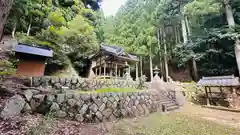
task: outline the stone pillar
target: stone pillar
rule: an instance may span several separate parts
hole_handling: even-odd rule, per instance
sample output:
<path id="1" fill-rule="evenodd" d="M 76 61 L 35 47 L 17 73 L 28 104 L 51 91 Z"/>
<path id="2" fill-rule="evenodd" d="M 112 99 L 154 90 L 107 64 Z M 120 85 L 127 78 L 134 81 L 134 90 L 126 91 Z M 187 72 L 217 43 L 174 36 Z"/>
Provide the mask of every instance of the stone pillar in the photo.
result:
<path id="1" fill-rule="evenodd" d="M 233 102 L 233 107 L 236 108 L 237 102 L 237 95 L 236 88 L 234 87 L 232 87 L 232 92 L 233 90 L 232 97 L 232 102 L 233 100 L 232 104 Z"/>

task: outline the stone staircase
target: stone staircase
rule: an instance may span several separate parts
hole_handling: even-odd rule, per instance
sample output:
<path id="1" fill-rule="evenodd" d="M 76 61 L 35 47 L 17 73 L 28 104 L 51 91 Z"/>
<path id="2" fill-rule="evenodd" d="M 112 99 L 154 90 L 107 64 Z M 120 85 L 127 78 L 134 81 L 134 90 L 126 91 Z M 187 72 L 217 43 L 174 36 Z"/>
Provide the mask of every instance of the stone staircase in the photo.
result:
<path id="1" fill-rule="evenodd" d="M 171 111 L 181 108 L 180 107 L 176 101 L 172 99 L 166 98 L 164 98 L 159 101 L 162 107 L 162 111 L 164 112 Z"/>
<path id="2" fill-rule="evenodd" d="M 173 91 L 171 92 L 167 92 L 167 93 L 165 92 L 161 94 L 161 98 L 160 98 L 159 102 L 161 105 L 162 111 L 164 112 L 173 111 L 179 109 L 180 107 L 177 101 L 176 100 L 176 96 L 175 98 L 174 93 Z"/>

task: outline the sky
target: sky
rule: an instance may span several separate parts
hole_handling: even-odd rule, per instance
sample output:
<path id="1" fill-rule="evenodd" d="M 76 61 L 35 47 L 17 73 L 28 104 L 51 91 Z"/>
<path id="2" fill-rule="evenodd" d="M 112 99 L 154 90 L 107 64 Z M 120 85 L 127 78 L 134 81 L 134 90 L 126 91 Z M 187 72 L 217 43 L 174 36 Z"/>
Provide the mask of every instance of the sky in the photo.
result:
<path id="1" fill-rule="evenodd" d="M 101 6 L 103 10 L 105 16 L 108 16 L 115 15 L 118 10 L 121 6 L 125 4 L 126 0 L 103 0 L 103 3 L 102 1 Z"/>

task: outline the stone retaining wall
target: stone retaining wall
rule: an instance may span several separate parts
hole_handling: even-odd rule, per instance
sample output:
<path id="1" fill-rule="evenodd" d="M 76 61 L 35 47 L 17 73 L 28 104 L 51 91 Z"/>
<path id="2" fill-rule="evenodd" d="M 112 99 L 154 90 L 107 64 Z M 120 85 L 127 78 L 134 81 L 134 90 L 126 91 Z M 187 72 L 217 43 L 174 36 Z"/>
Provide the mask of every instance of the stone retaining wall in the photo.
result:
<path id="1" fill-rule="evenodd" d="M 99 80 L 80 78 L 64 78 L 48 76 L 43 76 L 45 77 L 33 77 L 32 82 L 32 86 L 35 87 L 42 87 L 46 88 L 47 87 L 51 87 L 55 89 L 59 89 L 63 88 L 75 90 L 75 89 L 82 90 L 94 90 L 102 88 L 137 88 L 142 87 L 146 89 L 147 89 L 148 85 L 146 83 L 142 86 L 137 82 L 136 81 L 124 80 L 108 79 L 110 80 Z"/>
<path id="2" fill-rule="evenodd" d="M 126 117 L 134 117 L 138 116 L 147 115 L 152 112 L 156 112 L 156 111 L 161 109 L 158 97 L 156 93 L 152 91 L 143 91 L 131 93 L 90 93 L 92 94 L 87 93 L 85 94 L 74 91 L 70 91 L 66 93 L 59 94 L 49 93 L 45 94 L 41 92 L 34 90 L 26 90 L 23 94 L 12 97 L 6 104 L 1 114 L 2 117 L 12 117 L 22 112 L 35 112 L 45 114 L 51 111 L 56 112 L 57 117 L 62 118 L 66 118 L 83 122 L 93 122 L 110 121 L 121 118 Z"/>

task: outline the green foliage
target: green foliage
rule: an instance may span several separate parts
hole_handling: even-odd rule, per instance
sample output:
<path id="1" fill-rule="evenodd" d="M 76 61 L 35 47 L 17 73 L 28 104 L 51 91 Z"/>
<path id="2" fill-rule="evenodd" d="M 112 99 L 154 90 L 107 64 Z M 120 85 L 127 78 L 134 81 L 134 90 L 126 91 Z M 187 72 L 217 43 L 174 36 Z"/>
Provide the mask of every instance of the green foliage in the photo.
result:
<path id="1" fill-rule="evenodd" d="M 97 24 L 96 19 L 96 13 L 92 9 L 86 8 L 82 1 L 74 0 L 56 0 L 52 1 L 32 0 L 28 1 L 24 0 L 16 0 L 13 6 L 10 17 L 8 18 L 7 29 L 7 33 L 13 32 L 15 26 L 16 28 L 16 37 L 19 42 L 34 45 L 42 46 L 51 48 L 54 52 L 54 58 L 47 60 L 46 73 L 49 74 L 54 74 L 57 70 L 61 70 L 68 67 L 70 61 L 77 62 L 74 60 L 82 60 L 77 63 L 83 63 L 82 59 L 76 58 L 70 58 L 73 60 L 69 60 L 68 55 L 76 52 L 80 54 L 85 58 L 96 51 L 98 48 L 98 41 L 95 32 L 95 28 Z M 77 69 L 82 70 L 78 72 L 87 72 L 75 64 Z M 30 31 L 29 35 L 27 35 L 27 31 L 31 30 Z"/>
<path id="2" fill-rule="evenodd" d="M 11 75 L 15 73 L 16 72 L 16 68 L 14 66 L 10 61 L 4 60 L 0 60 L 0 76 L 5 75 Z"/>

